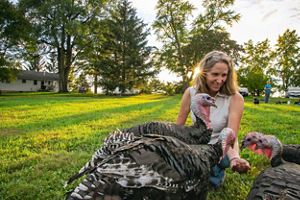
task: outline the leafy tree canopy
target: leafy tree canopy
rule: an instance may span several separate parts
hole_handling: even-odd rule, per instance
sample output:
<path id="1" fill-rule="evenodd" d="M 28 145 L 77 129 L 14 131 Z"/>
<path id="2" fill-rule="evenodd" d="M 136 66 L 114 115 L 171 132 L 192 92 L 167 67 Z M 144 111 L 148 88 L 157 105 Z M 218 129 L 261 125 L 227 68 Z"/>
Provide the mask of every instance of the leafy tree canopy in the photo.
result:
<path id="1" fill-rule="evenodd" d="M 300 86 L 300 48 L 299 44 L 300 40 L 300 36 L 298 35 L 297 34 L 295 30 L 291 30 L 287 29 L 283 34 L 279 36 L 276 45 L 274 53 L 276 57 L 275 61 L 275 65 L 272 71 L 270 72 L 275 76 L 280 78 L 282 82 L 281 89 L 285 90 L 290 86 Z"/>
<path id="2" fill-rule="evenodd" d="M 272 58 L 272 53 L 269 40 L 265 40 L 256 44 L 251 40 L 244 44 L 244 49 L 245 51 L 241 59 L 241 65 L 238 71 L 239 81 L 242 86 L 246 86 L 252 94 L 259 96 L 262 91 L 267 80 L 271 79 L 271 75 L 266 73 L 268 69 L 271 65 Z"/>
<path id="3" fill-rule="evenodd" d="M 128 0 L 122 0 L 117 3 L 117 5 L 111 8 L 110 15 L 106 21 L 109 25 L 107 34 L 111 36 L 103 43 L 101 51 L 103 59 L 97 63 L 96 67 L 99 74 L 101 76 L 100 83 L 107 91 L 112 91 L 118 88 L 124 94 L 126 90 L 130 90 L 136 88 L 145 83 L 146 79 L 153 76 L 156 72 L 153 68 L 150 54 L 152 49 L 151 47 L 147 46 L 147 36 L 149 35 L 149 31 L 141 19 L 137 17 L 136 11 Z"/>
<path id="4" fill-rule="evenodd" d="M 235 41 L 230 39 L 230 35 L 226 30 L 226 26 L 230 26 L 241 18 L 239 17 L 241 16 L 228 8 L 234 3 L 234 0 L 221 0 L 203 1 L 204 12 L 194 19 L 191 29 L 188 25 L 194 6 L 187 1 L 183 0 L 160 0 L 157 4 L 157 10 L 156 19 L 153 26 L 158 37 L 163 43 L 163 48 L 158 52 L 160 65 L 167 68 L 182 77 L 182 90 L 184 90 L 190 83 L 194 75 L 195 64 L 198 63 L 203 56 L 210 51 L 215 50 L 219 50 L 224 51 L 235 57 L 238 57 L 238 53 L 242 48 Z"/>

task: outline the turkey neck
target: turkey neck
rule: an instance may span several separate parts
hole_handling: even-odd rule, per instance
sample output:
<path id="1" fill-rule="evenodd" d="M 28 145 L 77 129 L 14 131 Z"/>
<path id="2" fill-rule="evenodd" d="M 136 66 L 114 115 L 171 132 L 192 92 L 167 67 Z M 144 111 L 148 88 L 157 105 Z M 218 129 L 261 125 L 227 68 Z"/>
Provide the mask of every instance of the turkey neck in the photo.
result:
<path id="1" fill-rule="evenodd" d="M 273 144 L 272 147 L 271 162 L 271 166 L 274 167 L 278 166 L 283 163 L 284 163 L 283 159 L 282 158 L 282 151 L 283 147 L 280 141 L 275 138 L 270 139 L 273 140 L 272 143 Z"/>
<path id="2" fill-rule="evenodd" d="M 272 167 L 276 167 L 282 164 L 283 163 L 285 162 L 283 161 L 281 155 L 277 155 L 271 159 L 271 165 Z"/>
<path id="3" fill-rule="evenodd" d="M 204 106 L 206 107 L 200 107 L 200 111 L 201 115 L 200 118 L 203 120 L 209 130 L 211 127 L 211 122 L 209 118 L 210 116 L 210 107 Z"/>

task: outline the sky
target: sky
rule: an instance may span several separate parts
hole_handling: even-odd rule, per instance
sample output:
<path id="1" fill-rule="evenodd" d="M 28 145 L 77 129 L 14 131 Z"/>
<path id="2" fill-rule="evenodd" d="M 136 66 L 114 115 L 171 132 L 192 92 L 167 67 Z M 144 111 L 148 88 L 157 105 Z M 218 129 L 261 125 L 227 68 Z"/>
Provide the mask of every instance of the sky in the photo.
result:
<path id="1" fill-rule="evenodd" d="M 231 39 L 236 40 L 240 45 L 251 39 L 255 42 L 257 42 L 269 39 L 272 46 L 276 43 L 278 36 L 283 34 L 286 29 L 291 29 L 296 30 L 297 34 L 300 35 L 300 0 L 236 0 L 234 5 L 230 8 L 236 12 L 241 14 L 241 18 L 238 23 L 234 23 L 233 26 L 227 29 L 231 35 Z M 138 16 L 143 19 L 144 23 L 151 25 L 155 19 L 156 12 L 155 7 L 158 0 L 131 0 L 133 7 L 137 9 Z M 159 79 L 163 81 L 175 81 L 178 79 L 173 75 L 169 75 L 169 71 L 163 70 L 159 75 Z M 201 0 L 188 0 L 197 8 L 193 13 L 195 18 L 203 9 L 201 6 Z M 160 47 L 161 45 L 156 39 L 155 35 L 151 34 L 148 39 L 148 44 Z"/>

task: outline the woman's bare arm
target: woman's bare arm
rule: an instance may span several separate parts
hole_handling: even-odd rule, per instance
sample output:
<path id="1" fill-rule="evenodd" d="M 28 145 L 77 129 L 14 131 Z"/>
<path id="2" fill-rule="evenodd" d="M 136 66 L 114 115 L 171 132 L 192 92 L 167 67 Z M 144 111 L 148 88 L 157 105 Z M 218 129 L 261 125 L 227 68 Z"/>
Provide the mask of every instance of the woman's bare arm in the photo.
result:
<path id="1" fill-rule="evenodd" d="M 177 119 L 176 124 L 180 125 L 184 125 L 187 119 L 188 115 L 190 111 L 190 107 L 191 101 L 189 88 L 187 88 L 184 93 L 181 100 L 181 106 Z"/>
<path id="2" fill-rule="evenodd" d="M 228 123 L 227 127 L 231 128 L 238 136 L 238 133 L 244 109 L 244 100 L 242 96 L 238 93 L 237 93 L 232 96 L 229 108 L 229 112 Z M 234 148 L 229 150 L 227 154 L 231 163 L 231 168 L 234 169 L 239 172 L 244 172 L 251 168 L 250 167 L 249 163 L 245 160 L 240 158 L 239 151 L 238 138 L 235 142 Z"/>

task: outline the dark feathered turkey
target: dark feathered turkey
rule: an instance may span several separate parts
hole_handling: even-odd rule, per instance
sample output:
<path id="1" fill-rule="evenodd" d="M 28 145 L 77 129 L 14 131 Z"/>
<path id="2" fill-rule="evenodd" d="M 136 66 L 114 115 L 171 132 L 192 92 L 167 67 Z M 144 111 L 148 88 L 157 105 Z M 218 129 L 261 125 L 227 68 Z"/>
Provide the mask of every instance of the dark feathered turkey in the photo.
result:
<path id="1" fill-rule="evenodd" d="M 171 136 L 176 138 L 188 144 L 206 144 L 210 141 L 211 137 L 212 131 L 209 118 L 210 114 L 210 107 L 215 106 L 215 99 L 204 93 L 200 93 L 193 96 L 191 100 L 191 111 L 195 114 L 196 118 L 196 122 L 191 126 L 184 126 L 166 122 L 150 122 L 139 125 L 126 129 L 122 130 L 122 132 L 129 132 L 134 133 L 135 136 L 142 136 L 148 134 L 153 134 L 153 133 L 161 135 Z"/>
<path id="2" fill-rule="evenodd" d="M 215 106 L 215 100 L 207 94 L 201 93 L 195 95 L 191 100 L 191 108 L 196 117 L 196 121 L 194 125 L 190 126 L 181 126 L 173 123 L 161 122 L 150 122 L 125 129 L 116 131 L 108 135 L 104 142 L 103 146 L 95 152 L 90 161 L 89 161 L 81 168 L 79 172 L 70 177 L 66 184 L 68 184 L 77 179 L 89 171 L 106 157 L 112 153 L 115 149 L 132 142 L 138 139 L 142 136 L 149 134 L 155 134 L 175 137 L 188 144 L 206 144 L 210 141 L 212 130 L 210 127 L 210 122 L 209 118 L 210 112 L 210 106 Z M 128 136 L 122 133 L 133 133 L 133 136 Z M 117 134 L 118 132 L 123 134 Z"/>
<path id="3" fill-rule="evenodd" d="M 296 163 L 300 165 L 300 145 L 294 144 L 291 144 L 287 145 L 283 145 L 282 158 L 286 161 Z"/>
<path id="4" fill-rule="evenodd" d="M 292 146 L 285 146 L 284 154 L 283 154 L 283 147 L 279 140 L 274 136 L 267 135 L 267 136 L 260 133 L 253 132 L 246 135 L 242 143 L 242 147 L 247 147 L 257 153 L 266 155 L 267 157 L 271 159 L 271 166 L 261 172 L 255 180 L 251 189 L 248 195 L 247 200 L 300 200 L 300 165 L 294 162 L 293 161 L 298 160 L 293 157 L 295 150 Z M 286 159 L 293 162 L 288 162 L 282 159 L 282 155 L 286 155 Z M 299 150 L 297 147 L 296 150 Z"/>
<path id="5" fill-rule="evenodd" d="M 286 161 L 296 163 L 296 164 L 300 164 L 300 145 L 298 144 L 283 144 L 282 147 L 282 151 L 281 158 Z M 274 136 L 264 135 L 262 133 L 254 132 L 249 132 L 245 137 L 242 142 L 242 146 L 244 146 L 257 153 L 261 154 L 263 153 L 262 150 L 256 149 L 257 143 L 259 143 L 259 140 L 267 141 L 266 140 L 265 138 L 273 137 Z"/>
<path id="6" fill-rule="evenodd" d="M 181 199 L 205 199 L 205 195 L 208 189 L 210 172 L 211 168 L 219 162 L 221 156 L 227 152 L 229 145 L 233 146 L 235 138 L 232 129 L 225 129 L 221 132 L 219 140 L 216 144 L 198 145 L 190 146 L 176 138 L 167 136 L 155 135 L 147 135 L 138 140 L 123 146 L 119 148 L 109 156 L 101 161 L 75 189 L 67 198 L 71 200 L 78 199 L 104 199 L 104 196 L 112 196 L 116 199 L 156 199 L 168 199 L 172 200 Z M 126 133 L 128 137 L 131 135 Z"/>

